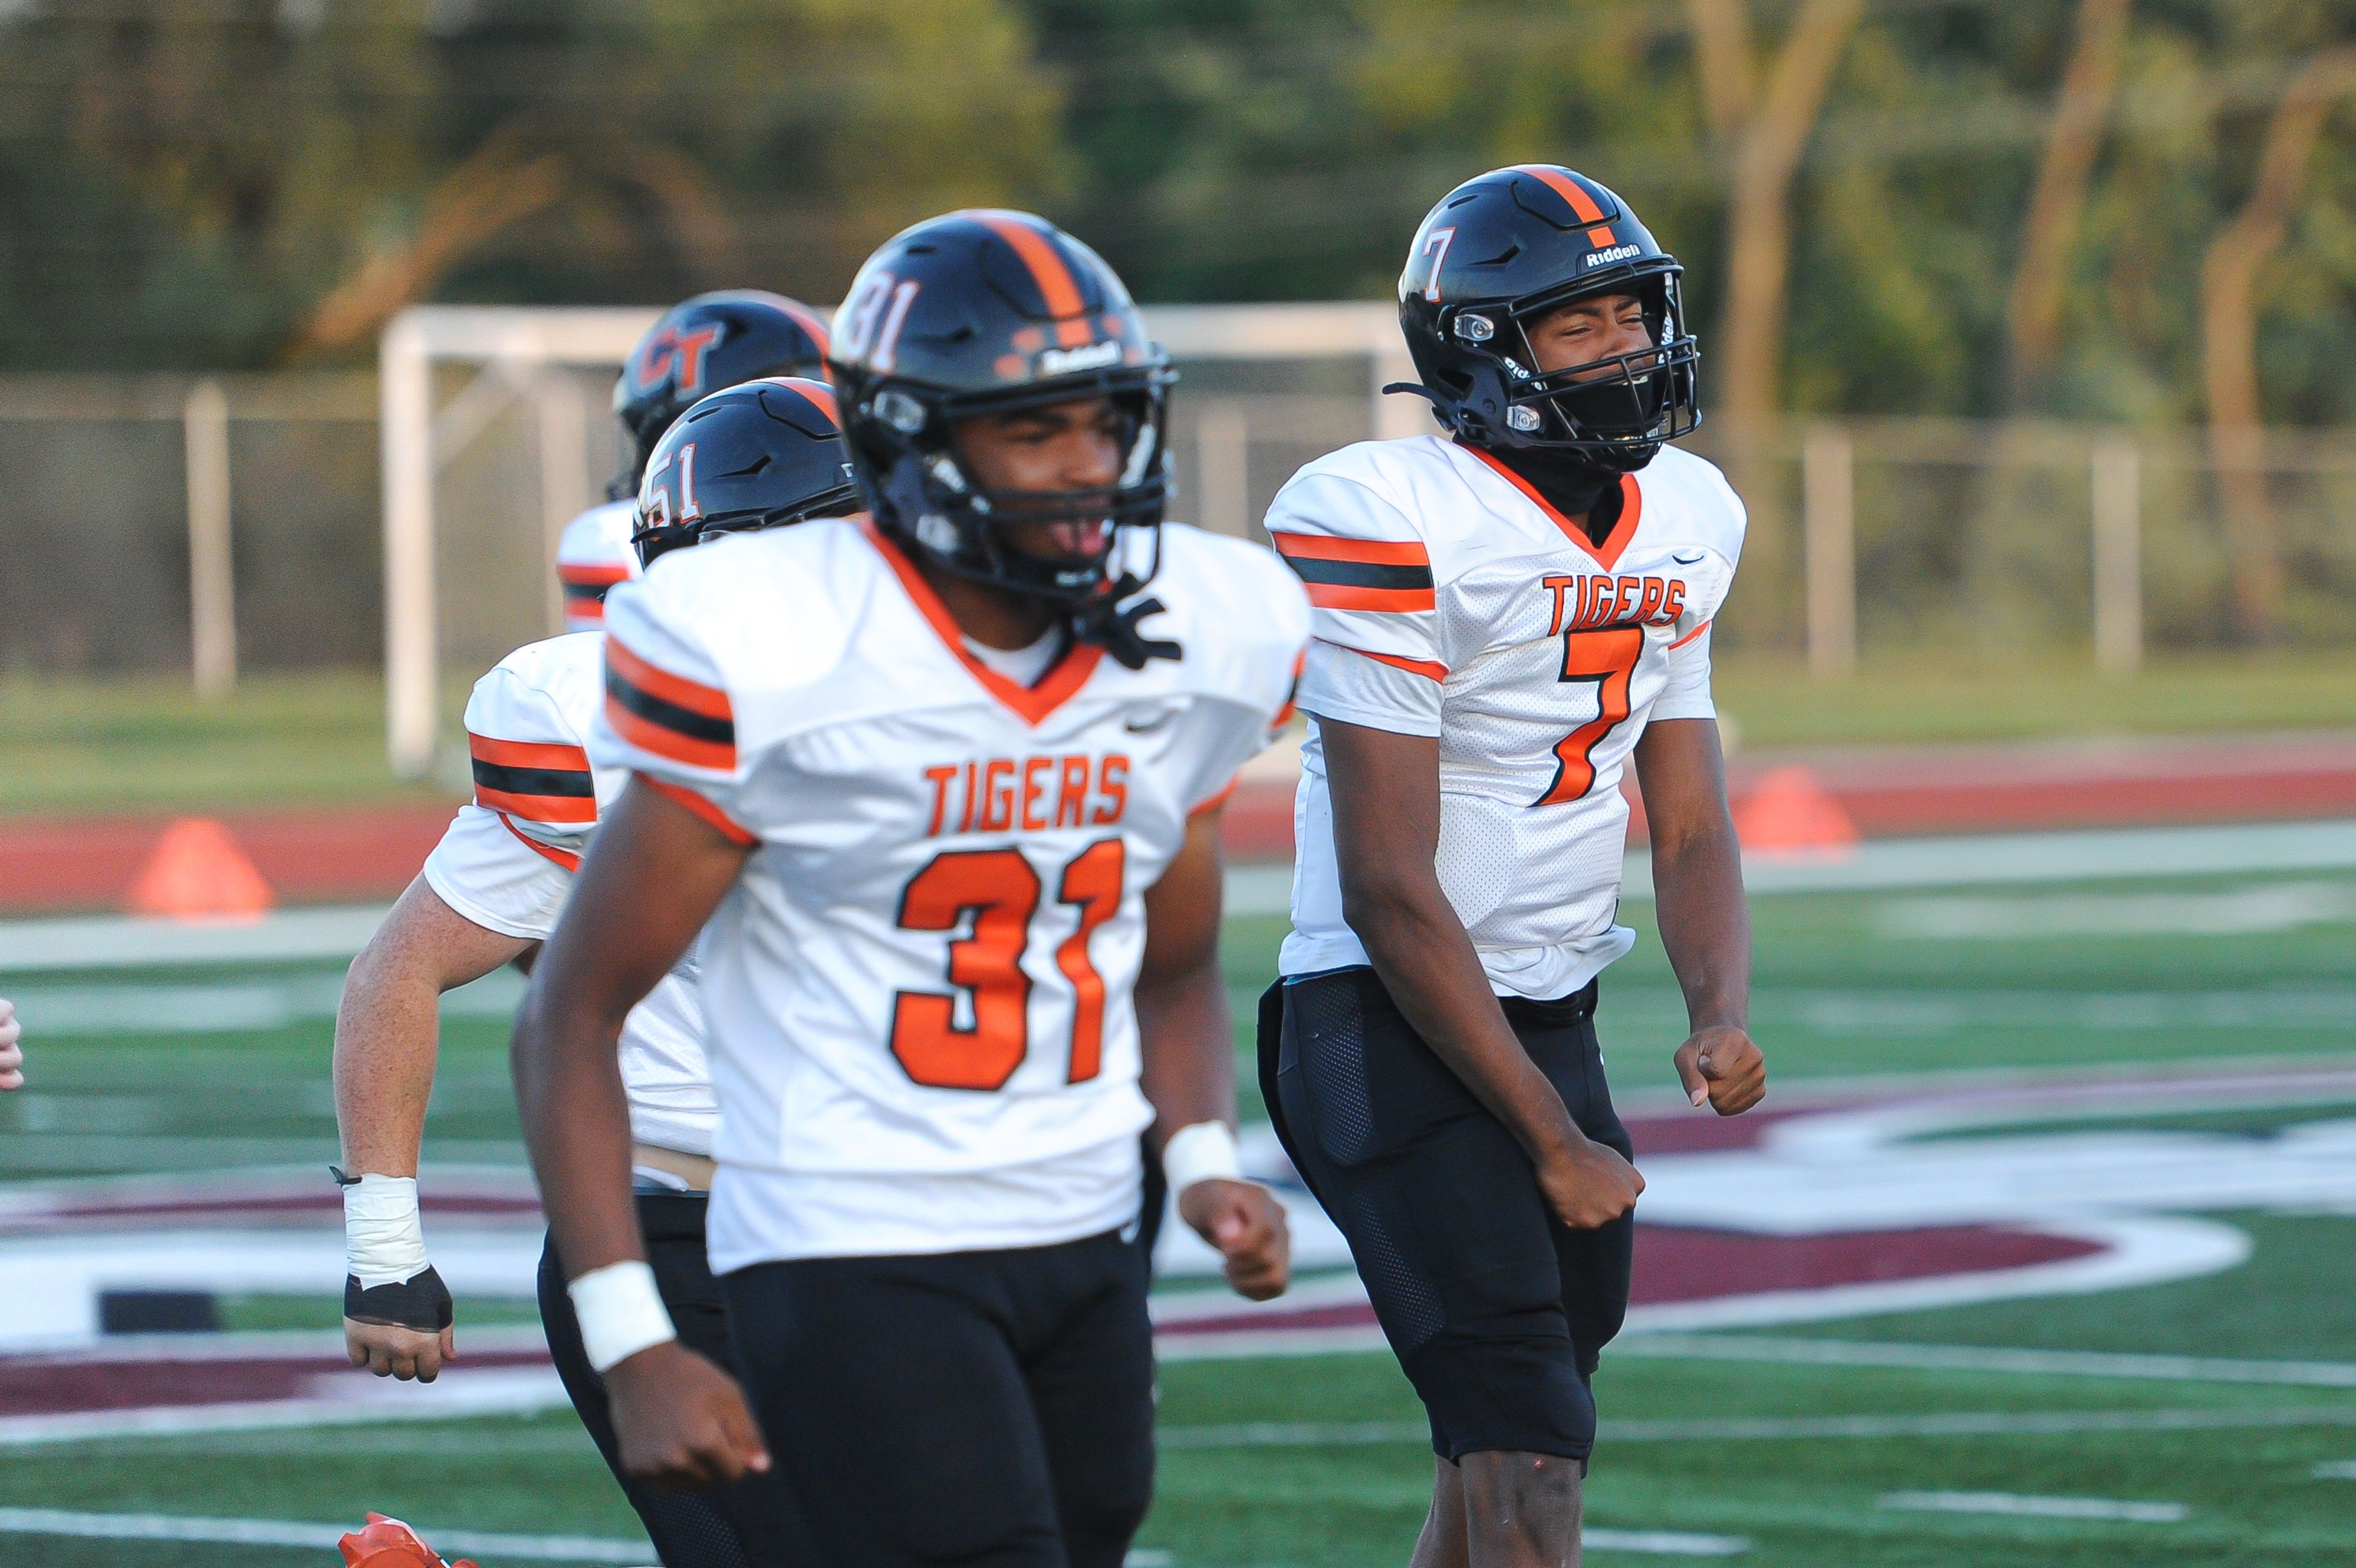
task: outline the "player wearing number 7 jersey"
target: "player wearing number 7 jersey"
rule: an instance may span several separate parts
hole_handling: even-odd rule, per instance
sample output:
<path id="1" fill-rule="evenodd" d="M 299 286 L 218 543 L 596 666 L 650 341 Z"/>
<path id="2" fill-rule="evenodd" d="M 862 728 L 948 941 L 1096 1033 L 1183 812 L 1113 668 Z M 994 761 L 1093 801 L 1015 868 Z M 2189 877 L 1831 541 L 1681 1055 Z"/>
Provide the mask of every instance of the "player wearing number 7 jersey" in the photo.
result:
<path id="1" fill-rule="evenodd" d="M 1288 1261 L 1280 1208 L 1235 1166 L 1232 1038 L 1216 958 L 1220 888 L 1215 816 L 1237 769 L 1285 718 L 1309 627 L 1304 590 L 1260 547 L 1162 522 L 1165 362 L 1113 272 L 1086 247 L 1032 216 L 959 213 L 911 229 L 869 261 L 838 315 L 833 367 L 857 479 L 873 516 L 744 537 L 667 558 L 609 601 L 605 708 L 591 754 L 637 775 L 594 843 L 519 1021 L 515 1061 L 530 1147 L 584 1328 L 608 1383 L 626 1466 L 648 1479 L 707 1482 L 776 1462 L 805 1507 L 822 1556 L 862 1567 L 943 1563 L 1114 1568 L 1151 1493 L 1152 1363 L 1141 1274 L 1122 1235 L 1140 1214 L 1141 1131 L 1160 1155 L 1183 1217 L 1224 1253 L 1236 1288 L 1262 1298 L 1283 1288 Z M 701 984 L 721 1112 L 709 1247 L 728 1295 L 751 1399 L 673 1342 L 635 1259 L 614 1028 L 706 922 Z"/>
<path id="2" fill-rule="evenodd" d="M 1301 789 L 1293 925 L 1260 1020 L 1263 1083 L 1287 1149 L 1350 1243 L 1386 1333 L 1427 1406 L 1439 1460 L 1418 1565 L 1576 1563 L 1581 1481 L 1597 1427 L 1589 1380 L 1627 1307 L 1636 1173 L 1605 1086 L 1592 1020 L 1599 973 L 1635 940 L 1616 920 L 1627 809 L 1619 786 L 1633 757 L 1648 809 L 1661 933 L 1686 992 L 1693 1031 L 1676 1058 L 1687 1092 L 1732 1115 L 1763 1093 L 1763 1065 L 1746 1031 L 1749 934 L 1709 692 L 1709 628 L 1735 573 L 1745 515 L 1715 467 L 1664 443 L 1694 428 L 1695 345 L 1683 324 L 1676 263 L 1610 190 L 1567 169 L 1535 165 L 1489 173 L 1452 191 L 1424 221 L 1400 283 L 1402 326 L 1447 434 L 1357 444 L 1308 464 L 1278 496 L 1267 526 L 1315 604 L 1315 635 L 1299 699 L 1312 720 Z"/>

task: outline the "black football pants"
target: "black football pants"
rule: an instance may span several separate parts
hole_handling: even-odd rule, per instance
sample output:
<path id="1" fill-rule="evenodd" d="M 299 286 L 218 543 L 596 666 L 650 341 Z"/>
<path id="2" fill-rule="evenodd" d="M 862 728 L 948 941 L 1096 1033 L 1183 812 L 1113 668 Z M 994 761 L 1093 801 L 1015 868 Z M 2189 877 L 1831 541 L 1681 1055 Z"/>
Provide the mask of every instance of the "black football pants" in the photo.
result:
<path id="1" fill-rule="evenodd" d="M 656 1493 L 634 1482 L 623 1474 L 603 1382 L 588 1363 L 552 1240 L 543 1252 L 539 1273 L 539 1298 L 544 1328 L 558 1371 L 581 1418 L 638 1516 L 666 1568 L 815 1568 L 818 1563 L 798 1510 L 776 1470 L 706 1493 Z M 636 1202 L 649 1264 L 681 1343 L 738 1375 L 723 1296 L 706 1262 L 704 1222 L 708 1199 L 703 1193 L 641 1193 Z"/>
<path id="2" fill-rule="evenodd" d="M 1520 1144 L 1408 1026 L 1371 967 L 1354 967 L 1280 982 L 1264 997 L 1260 1012 L 1260 1078 L 1275 1125 L 1298 1170 L 1346 1238 L 1383 1329 L 1428 1411 L 1436 1454 L 1453 1462 L 1470 1451 L 1520 1451 L 1588 1459 L 1598 1427 L 1590 1383 L 1601 1348 L 1619 1331 L 1630 1299 L 1633 1217 L 1586 1230 L 1567 1229 L 1549 1209 Z M 1612 1105 L 1592 1019 L 1597 987 L 1553 1001 L 1501 1000 L 1506 1020 L 1587 1137 L 1632 1157 L 1630 1139 Z"/>
<path id="3" fill-rule="evenodd" d="M 1118 1568 L 1151 1500 L 1153 1367 L 1144 1274 L 1134 1241 L 1112 1232 L 1052 1246 L 928 1255 L 809 1259 L 757 1264 L 723 1279 L 757 1414 L 829 1568 Z"/>

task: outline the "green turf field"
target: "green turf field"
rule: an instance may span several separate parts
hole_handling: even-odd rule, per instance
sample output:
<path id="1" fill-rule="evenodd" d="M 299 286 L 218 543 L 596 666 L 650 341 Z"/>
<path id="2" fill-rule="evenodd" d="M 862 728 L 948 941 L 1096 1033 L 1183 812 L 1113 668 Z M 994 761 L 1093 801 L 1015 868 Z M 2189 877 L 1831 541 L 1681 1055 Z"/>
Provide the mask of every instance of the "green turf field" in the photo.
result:
<path id="1" fill-rule="evenodd" d="M 179 680 L 0 680 L 0 751 L 11 763 L 0 774 L 0 813 L 221 810 L 287 804 L 345 805 L 437 798 L 450 790 L 396 782 L 385 769 L 382 683 L 364 671 L 252 677 L 219 705 L 199 704 Z M 2158 660 L 2133 679 L 2109 678 L 2075 661 L 2002 668 L 1934 661 L 1878 664 L 1848 680 L 1816 680 L 1797 665 L 1755 655 L 1722 661 L 1716 676 L 1720 706 L 1742 746 L 1777 746 L 2342 728 L 2356 720 L 2356 665 L 2305 655 L 2216 655 Z M 466 695 L 461 680 L 445 692 L 444 712 L 455 719 Z"/>
<path id="2" fill-rule="evenodd" d="M 1727 1561 L 1786 1568 L 2049 1568 L 2057 1564 L 2356 1564 L 2356 1212 L 2226 1207 L 2215 1214 L 2251 1238 L 2250 1260 L 2225 1272 L 2155 1286 L 1633 1341 L 1607 1356 L 1598 1387 L 1606 1429 L 1588 1497 L 1596 1563 L 1661 1560 L 1630 1546 L 1720 1547 Z M 2356 875 L 2319 872 L 2025 889 L 1779 895 L 1760 898 L 1757 1032 L 1784 1085 L 1869 1074 L 1937 1083 L 1968 1072 L 2198 1062 L 2356 1059 Z M 0 1104 L 0 1182 L 245 1166 L 317 1167 L 335 1147 L 326 1074 L 331 971 L 300 965 L 10 978 L 32 1030 L 34 1088 Z M 568 1413 L 535 1417 L 86 1441 L 0 1449 L 0 1526 L 18 1509 L 354 1523 L 369 1506 L 451 1530 L 629 1538 L 635 1525 Z M 1169 1363 L 1164 1369 L 1160 1497 L 1140 1546 L 1186 1568 L 1305 1568 L 1405 1562 L 1431 1465 L 1414 1399 L 1386 1355 Z M 498 1019 L 451 1021 L 428 1147 L 443 1159 L 499 1164 L 519 1159 Z M 1644 941 L 1607 981 L 1602 1029 L 1622 1100 L 1664 1093 L 1681 1014 L 1644 906 L 1629 906 Z M 161 1561 L 274 1567 L 332 1562 L 331 1552 L 271 1546 L 174 1547 L 0 1531 L 5 1568 L 144 1568 Z M 2314 1104 L 2156 1113 L 2131 1106 L 1975 1127 L 1975 1136 L 2147 1128 L 2250 1138 L 2354 1112 Z M 295 1328 L 332 1323 L 331 1299 L 261 1296 L 224 1303 L 229 1328 Z M 1233 921 L 1227 953 L 1240 1014 L 1270 972 L 1276 921 Z M 1978 1494 L 2099 1500 L 2169 1517 L 2082 1518 L 1955 1511 Z M 2168 930 L 2170 910 L 2298 889 L 2229 935 Z M 2097 934 L 2003 936 L 2008 920 L 2060 894 Z M 2300 1382 L 2214 1366 L 2116 1361 L 2123 1355 L 2300 1362 L 2327 1369 Z M 462 1326 L 529 1319 L 519 1302 L 462 1302 Z M 2091 1352 L 1998 1368 L 1997 1351 Z M 85 1022 L 42 1040 L 43 1011 Z"/>

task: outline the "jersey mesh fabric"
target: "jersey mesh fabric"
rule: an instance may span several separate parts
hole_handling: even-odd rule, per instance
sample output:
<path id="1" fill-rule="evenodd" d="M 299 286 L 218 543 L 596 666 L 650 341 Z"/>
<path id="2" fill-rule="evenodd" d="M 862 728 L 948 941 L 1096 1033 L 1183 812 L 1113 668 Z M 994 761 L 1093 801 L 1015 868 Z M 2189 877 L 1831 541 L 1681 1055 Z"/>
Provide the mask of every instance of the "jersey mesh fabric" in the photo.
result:
<path id="1" fill-rule="evenodd" d="M 1633 746 L 1651 720 L 1710 718 L 1708 628 L 1732 580 L 1745 523 L 1740 505 L 1713 466 L 1672 447 L 1623 484 L 1621 520 L 1601 546 L 1480 454 L 1436 436 L 1353 445 L 1307 465 L 1280 493 L 1267 519 L 1270 536 L 1308 585 L 1317 642 L 1303 674 L 1299 706 L 1312 717 L 1297 805 L 1293 925 L 1280 966 L 1298 976 L 1368 961 L 1343 916 L 1322 728 L 1327 720 L 1439 739 L 1442 828 L 1435 864 L 1497 993 L 1544 999 L 1573 992 L 1633 945 L 1633 933 L 1614 923 L 1629 806 L 1620 789 Z"/>
<path id="2" fill-rule="evenodd" d="M 703 990 L 723 1115 L 710 1241 L 716 1267 L 804 1258 L 1048 1245 L 1117 1227 L 1133 1217 L 1141 1178 L 1136 1136 L 1147 1122 L 1131 989 L 1143 952 L 1143 896 L 1183 844 L 1189 814 L 1221 792 L 1288 699 L 1308 621 L 1301 587 L 1265 549 L 1172 526 L 1153 592 L 1168 607 L 1145 630 L 1181 642 L 1185 656 L 1128 671 L 1088 645 L 1070 649 L 1030 688 L 974 659 L 924 580 L 883 536 L 852 521 L 828 521 L 721 540 L 666 557 L 609 602 L 611 696 L 591 745 L 600 765 L 632 768 L 695 796 L 757 847 L 706 937 Z"/>

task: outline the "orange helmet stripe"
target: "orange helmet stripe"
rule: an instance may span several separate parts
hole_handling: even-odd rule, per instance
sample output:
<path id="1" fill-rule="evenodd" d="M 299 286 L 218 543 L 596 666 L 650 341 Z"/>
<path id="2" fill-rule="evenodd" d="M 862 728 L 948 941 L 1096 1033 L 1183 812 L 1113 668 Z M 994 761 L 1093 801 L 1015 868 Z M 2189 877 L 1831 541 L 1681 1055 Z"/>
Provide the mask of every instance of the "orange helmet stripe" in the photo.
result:
<path id="1" fill-rule="evenodd" d="M 1086 345 L 1092 336 L 1080 288 L 1062 255 L 1044 234 L 1008 216 L 977 211 L 972 216 L 1005 240 L 1023 261 L 1040 289 L 1049 315 L 1056 319 L 1055 331 L 1058 344 L 1066 347 Z"/>
<path id="2" fill-rule="evenodd" d="M 1600 206 L 1584 187 L 1557 168 L 1547 165 L 1512 165 L 1515 170 L 1535 177 L 1563 197 L 1580 220 L 1594 226 L 1588 229 L 1588 240 L 1597 247 L 1614 244 L 1615 237 Z"/>
<path id="3" fill-rule="evenodd" d="M 841 424 L 838 401 L 830 385 L 803 377 L 771 377 L 764 379 L 767 383 L 787 389 L 801 396 L 839 429 Z"/>

